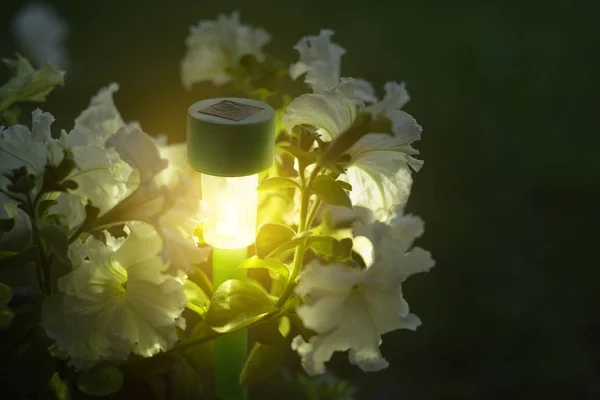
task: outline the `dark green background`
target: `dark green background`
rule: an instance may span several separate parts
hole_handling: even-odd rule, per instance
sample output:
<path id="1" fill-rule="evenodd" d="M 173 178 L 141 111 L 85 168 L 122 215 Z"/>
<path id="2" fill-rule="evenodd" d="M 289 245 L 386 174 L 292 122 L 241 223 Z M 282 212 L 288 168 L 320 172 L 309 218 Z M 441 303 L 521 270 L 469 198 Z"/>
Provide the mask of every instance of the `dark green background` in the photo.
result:
<path id="1" fill-rule="evenodd" d="M 139 120 L 149 134 L 168 133 L 173 142 L 184 140 L 185 108 L 196 100 L 220 94 L 206 84 L 187 94 L 180 85 L 179 68 L 188 27 L 201 19 L 212 19 L 219 13 L 240 9 L 243 22 L 263 27 L 275 37 L 265 51 L 291 62 L 297 59 L 292 47 L 300 37 L 328 27 L 336 31 L 335 40 L 348 50 L 343 59 L 343 75 L 367 78 L 380 88 L 386 80 L 405 80 L 413 99 L 406 108 L 424 126 L 423 139 L 418 145 L 426 162 L 415 183 L 408 210 L 425 218 L 427 232 L 419 244 L 432 251 L 438 265 L 431 273 L 411 278 L 405 286 L 405 296 L 425 324 L 415 333 L 399 331 L 384 336 L 383 350 L 392 367 L 379 374 L 363 374 L 336 355 L 330 369 L 358 385 L 363 399 L 600 399 L 600 264 L 598 260 L 600 177 L 599 144 L 600 84 L 600 2 L 566 1 L 399 1 L 343 2 L 327 0 L 251 1 L 70 1 L 53 2 L 68 20 L 71 32 L 68 45 L 71 58 L 66 87 L 57 90 L 43 108 L 57 116 L 56 126 L 71 129 L 73 119 L 99 87 L 115 80 L 122 85 L 116 101 L 126 120 Z M 23 2 L 3 0 L 0 6 L 0 55 L 7 56 L 15 50 L 8 27 L 8 20 Z M 285 382 L 276 376 L 265 385 L 253 387 L 254 398 L 284 398 Z M 288 369 L 298 369 L 297 356 L 289 354 Z"/>

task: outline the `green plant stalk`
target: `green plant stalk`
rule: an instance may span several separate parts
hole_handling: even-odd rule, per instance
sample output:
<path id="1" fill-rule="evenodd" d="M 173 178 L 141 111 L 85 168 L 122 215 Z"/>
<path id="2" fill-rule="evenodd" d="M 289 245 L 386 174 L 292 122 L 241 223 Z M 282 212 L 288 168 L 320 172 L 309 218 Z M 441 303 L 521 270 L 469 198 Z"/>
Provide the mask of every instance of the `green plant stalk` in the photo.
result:
<path id="1" fill-rule="evenodd" d="M 38 283 L 39 289 L 43 294 L 44 292 L 45 285 L 44 280 L 44 274 L 41 262 L 41 258 L 40 249 L 37 243 L 37 239 L 39 236 L 39 230 L 36 238 L 35 229 L 32 235 L 33 239 L 35 248 L 38 255 L 38 259 L 35 264 L 36 268 L 36 275 Z M 4 194 L 8 197 L 22 204 L 22 199 L 19 198 L 4 190 L 0 189 L 0 193 Z M 29 214 L 35 212 L 31 204 L 31 200 L 29 196 L 27 196 L 27 203 L 25 204 L 28 209 L 26 212 Z M 32 222 L 32 231 L 34 227 L 33 222 L 34 218 L 30 214 Z"/>
<path id="2" fill-rule="evenodd" d="M 50 259 L 47 255 L 46 249 L 40 234 L 39 224 L 37 212 L 37 206 L 30 197 L 29 193 L 26 198 L 32 225 L 32 237 L 38 253 L 38 262 L 36 263 L 38 278 L 38 284 L 41 284 L 40 290 L 46 295 L 52 295 L 52 276 L 51 272 Z"/>
<path id="3" fill-rule="evenodd" d="M 282 293 L 277 302 L 275 307 L 282 307 L 290 296 L 296 286 L 296 281 L 302 266 L 303 257 L 306 250 L 306 242 L 304 239 L 296 248 L 296 250 L 292 264 L 290 275 Z M 301 189 L 302 193 L 300 223 L 298 234 L 302 234 L 308 229 L 311 222 L 307 218 L 308 210 L 311 194 L 310 190 L 314 181 L 320 170 L 320 166 L 315 166 L 307 182 L 305 181 L 303 169 L 301 167 L 300 176 L 300 181 L 303 183 Z"/>
<path id="4" fill-rule="evenodd" d="M 323 202 L 319 199 L 316 199 L 308 215 L 307 224 L 307 230 L 311 228 L 312 224 L 320 206 Z"/>

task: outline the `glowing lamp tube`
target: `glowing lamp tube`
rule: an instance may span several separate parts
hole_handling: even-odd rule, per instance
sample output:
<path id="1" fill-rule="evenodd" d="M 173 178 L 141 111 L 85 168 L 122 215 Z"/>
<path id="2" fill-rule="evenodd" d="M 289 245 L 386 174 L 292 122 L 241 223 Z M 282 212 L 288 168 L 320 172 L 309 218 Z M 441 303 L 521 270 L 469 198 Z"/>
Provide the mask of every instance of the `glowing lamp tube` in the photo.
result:
<path id="1" fill-rule="evenodd" d="M 204 239 L 206 243 L 216 248 L 225 249 L 234 249 L 245 248 L 254 242 L 256 233 L 257 197 L 258 174 L 239 177 L 224 177 L 202 174 L 202 196 L 209 209 L 209 218 L 204 224 Z"/>

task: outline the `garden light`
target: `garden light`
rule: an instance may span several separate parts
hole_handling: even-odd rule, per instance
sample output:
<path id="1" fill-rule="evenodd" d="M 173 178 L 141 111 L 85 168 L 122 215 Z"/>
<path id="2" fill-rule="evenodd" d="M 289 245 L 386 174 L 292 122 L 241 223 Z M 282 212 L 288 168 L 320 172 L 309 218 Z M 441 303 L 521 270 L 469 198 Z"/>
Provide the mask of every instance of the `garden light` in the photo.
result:
<path id="1" fill-rule="evenodd" d="M 215 289 L 229 279 L 245 280 L 246 270 L 237 267 L 247 258 L 247 247 L 254 242 L 256 227 L 258 173 L 270 167 L 273 163 L 274 145 L 274 111 L 269 105 L 254 100 L 238 98 L 219 98 L 200 101 L 189 107 L 187 121 L 187 141 L 188 163 L 202 174 L 202 197 L 208 206 L 209 218 L 204 224 L 204 241 L 213 247 L 213 284 Z M 245 388 L 237 383 L 247 355 L 247 338 L 244 329 L 224 336 L 215 341 L 215 382 L 218 399 L 243 399 L 247 397 Z"/>

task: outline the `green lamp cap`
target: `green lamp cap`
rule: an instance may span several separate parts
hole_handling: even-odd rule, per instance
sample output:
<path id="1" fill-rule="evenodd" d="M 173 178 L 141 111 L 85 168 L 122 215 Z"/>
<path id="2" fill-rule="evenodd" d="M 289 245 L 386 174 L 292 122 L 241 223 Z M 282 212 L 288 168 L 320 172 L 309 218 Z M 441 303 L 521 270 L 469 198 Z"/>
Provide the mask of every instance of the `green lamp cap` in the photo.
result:
<path id="1" fill-rule="evenodd" d="M 189 107 L 187 118 L 187 154 L 188 162 L 193 168 L 202 173 L 219 176 L 243 176 L 255 174 L 270 167 L 273 162 L 275 139 L 275 113 L 272 107 L 260 101 L 242 98 L 216 98 L 199 101 Z"/>

